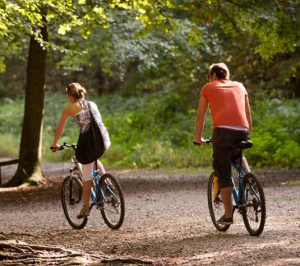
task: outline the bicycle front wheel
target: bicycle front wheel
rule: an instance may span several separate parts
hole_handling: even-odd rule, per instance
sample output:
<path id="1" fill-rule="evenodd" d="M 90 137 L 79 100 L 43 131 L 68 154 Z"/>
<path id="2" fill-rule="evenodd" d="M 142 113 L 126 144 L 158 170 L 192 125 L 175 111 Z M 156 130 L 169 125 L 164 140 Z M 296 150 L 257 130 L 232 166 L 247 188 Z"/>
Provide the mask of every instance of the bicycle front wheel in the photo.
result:
<path id="1" fill-rule="evenodd" d="M 216 179 L 215 173 L 213 172 L 210 176 L 208 183 L 208 189 L 207 193 L 208 199 L 208 206 L 210 215 L 213 223 L 217 230 L 220 231 L 224 232 L 228 230 L 230 226 L 231 225 L 222 225 L 216 222 L 223 216 L 223 215 L 225 211 L 223 203 L 221 198 L 220 191 L 217 184 Z"/>
<path id="2" fill-rule="evenodd" d="M 245 182 L 245 189 L 244 202 L 246 206 L 243 211 L 243 218 L 245 226 L 250 235 L 257 236 L 261 234 L 264 228 L 266 216 L 266 209 L 264 192 L 262 187 L 260 183 L 256 177 L 251 173 L 247 173 L 244 178 Z"/>
<path id="3" fill-rule="evenodd" d="M 61 195 L 62 205 L 65 216 L 70 225 L 75 229 L 82 229 L 86 224 L 88 219 L 86 218 L 81 219 L 77 219 L 77 215 L 78 215 L 82 206 L 82 183 L 79 177 L 69 176 L 64 179 L 64 180 L 62 184 Z"/>
<path id="4" fill-rule="evenodd" d="M 125 206 L 124 197 L 119 183 L 112 175 L 108 174 L 104 174 L 101 178 L 100 184 L 104 197 L 103 202 L 103 206 L 101 209 L 101 213 L 104 220 L 107 225 L 112 229 L 116 229 L 120 228 L 124 220 L 125 212 Z"/>

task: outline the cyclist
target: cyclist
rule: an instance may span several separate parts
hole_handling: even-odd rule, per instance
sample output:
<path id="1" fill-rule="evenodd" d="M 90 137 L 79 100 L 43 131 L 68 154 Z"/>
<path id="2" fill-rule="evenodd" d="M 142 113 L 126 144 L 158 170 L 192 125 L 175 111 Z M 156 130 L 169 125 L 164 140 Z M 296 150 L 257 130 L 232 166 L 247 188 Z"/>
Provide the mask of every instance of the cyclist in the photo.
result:
<path id="1" fill-rule="evenodd" d="M 238 158 L 240 150 L 236 148 L 236 144 L 240 141 L 249 139 L 252 125 L 248 95 L 246 90 L 242 83 L 230 80 L 230 73 L 225 63 L 217 63 L 211 65 L 209 69 L 208 79 L 208 83 L 202 88 L 200 96 L 195 131 L 194 142 L 198 144 L 206 144 L 205 140 L 202 136 L 207 111 L 210 106 L 213 123 L 213 133 L 212 137 L 213 153 L 213 166 L 218 179 L 218 183 L 225 210 L 224 215 L 218 221 L 219 224 L 233 224 L 232 203 L 232 193 L 231 164 L 232 159 Z M 243 158 L 243 162 L 246 172 L 249 172 L 249 167 L 245 158 Z"/>
<path id="2" fill-rule="evenodd" d="M 103 139 L 104 151 L 108 149 L 111 143 L 110 140 L 109 135 L 102 121 L 101 115 L 95 103 L 90 101 L 88 103 L 85 99 L 86 90 L 78 83 L 71 83 L 66 87 L 67 99 L 70 104 L 62 113 L 54 138 L 50 149 L 54 152 L 60 147 L 57 143 L 62 134 L 65 125 L 68 118 L 71 117 L 75 120 L 73 121 L 78 124 L 80 128 L 80 132 L 83 133 L 88 129 L 91 122 L 89 106 L 94 118 L 98 125 Z M 90 211 L 89 209 L 89 205 L 91 190 L 92 181 L 93 175 L 92 177 L 94 162 L 87 164 L 81 164 L 81 168 L 83 180 L 83 206 L 80 212 L 76 218 L 80 219 L 88 216 Z M 105 174 L 105 170 L 101 162 L 98 159 L 97 165 L 100 175 Z"/>

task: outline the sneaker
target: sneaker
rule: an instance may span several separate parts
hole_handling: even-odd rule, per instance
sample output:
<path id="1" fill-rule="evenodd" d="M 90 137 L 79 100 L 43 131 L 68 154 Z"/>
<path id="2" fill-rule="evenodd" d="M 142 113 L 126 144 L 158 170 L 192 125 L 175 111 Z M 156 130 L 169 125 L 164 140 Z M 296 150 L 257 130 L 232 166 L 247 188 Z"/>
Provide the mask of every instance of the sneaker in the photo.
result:
<path id="1" fill-rule="evenodd" d="M 88 217 L 90 212 L 89 206 L 85 205 L 84 204 L 80 212 L 77 216 L 77 219 L 80 219 Z"/>
<path id="2" fill-rule="evenodd" d="M 218 224 L 225 225 L 229 225 L 233 224 L 233 217 L 227 218 L 226 219 L 224 214 L 217 222 Z"/>

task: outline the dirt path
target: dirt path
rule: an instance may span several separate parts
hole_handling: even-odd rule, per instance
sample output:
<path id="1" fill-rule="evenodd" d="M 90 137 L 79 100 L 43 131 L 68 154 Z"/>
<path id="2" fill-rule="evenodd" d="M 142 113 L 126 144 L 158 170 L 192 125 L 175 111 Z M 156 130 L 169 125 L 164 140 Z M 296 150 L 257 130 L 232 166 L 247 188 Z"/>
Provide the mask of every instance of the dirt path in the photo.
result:
<path id="1" fill-rule="evenodd" d="M 220 233 L 215 230 L 208 214 L 205 179 L 207 175 L 195 175 L 139 173 L 114 173 L 119 175 L 125 192 L 126 208 L 125 222 L 119 231 L 111 231 L 103 222 L 99 212 L 94 208 L 86 228 L 78 231 L 71 229 L 64 217 L 60 204 L 59 193 L 59 178 L 49 185 L 38 189 L 22 191 L 11 191 L 0 190 L 0 233 L 7 237 L 24 241 L 32 244 L 61 246 L 78 251 L 90 257 L 90 261 L 97 262 L 97 256 L 119 259 L 125 262 L 127 258 L 133 258 L 158 265 L 203 265 L 207 264 L 228 265 L 300 265 L 300 179 L 298 173 L 292 177 L 292 181 L 283 181 L 278 178 L 276 182 L 265 184 L 265 191 L 267 202 L 267 220 L 264 232 L 260 237 L 250 237 L 247 232 L 239 215 L 235 214 L 235 224 L 225 233 Z"/>

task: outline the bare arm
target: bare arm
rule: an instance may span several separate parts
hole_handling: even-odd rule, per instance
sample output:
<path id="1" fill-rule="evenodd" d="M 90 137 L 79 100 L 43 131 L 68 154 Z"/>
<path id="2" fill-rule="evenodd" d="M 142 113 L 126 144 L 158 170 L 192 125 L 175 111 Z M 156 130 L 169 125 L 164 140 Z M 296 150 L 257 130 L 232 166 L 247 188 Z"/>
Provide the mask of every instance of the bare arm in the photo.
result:
<path id="1" fill-rule="evenodd" d="M 246 115 L 249 126 L 249 134 L 251 134 L 252 128 L 252 120 L 251 116 L 250 107 L 248 96 L 246 96 L 245 99 L 245 107 Z"/>
<path id="2" fill-rule="evenodd" d="M 56 147 L 58 146 L 57 143 L 62 134 L 64 127 L 66 123 L 68 117 L 70 116 L 70 112 L 68 108 L 64 110 L 62 114 L 56 131 L 51 147 Z"/>
<path id="3" fill-rule="evenodd" d="M 195 142 L 200 144 L 204 144 L 205 142 L 204 138 L 202 136 L 203 129 L 204 127 L 205 119 L 209 103 L 207 99 L 201 95 L 199 100 L 198 113 L 196 121 L 195 132 L 194 140 Z"/>

